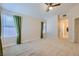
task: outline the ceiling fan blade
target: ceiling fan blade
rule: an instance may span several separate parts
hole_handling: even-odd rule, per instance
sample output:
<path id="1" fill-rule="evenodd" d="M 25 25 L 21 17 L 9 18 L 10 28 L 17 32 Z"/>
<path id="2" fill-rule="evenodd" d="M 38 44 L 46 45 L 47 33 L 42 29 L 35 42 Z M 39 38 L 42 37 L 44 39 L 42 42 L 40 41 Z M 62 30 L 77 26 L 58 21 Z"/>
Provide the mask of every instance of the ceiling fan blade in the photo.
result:
<path id="1" fill-rule="evenodd" d="M 47 5 L 48 5 L 48 3 L 44 3 Z"/>
<path id="2" fill-rule="evenodd" d="M 53 5 L 51 6 L 53 7 L 62 5 L 60 3 L 59 4 Z"/>
<path id="3" fill-rule="evenodd" d="M 50 7 L 60 6 L 62 4 L 58 3 L 44 3 L 48 6 L 46 11 L 48 12 Z"/>

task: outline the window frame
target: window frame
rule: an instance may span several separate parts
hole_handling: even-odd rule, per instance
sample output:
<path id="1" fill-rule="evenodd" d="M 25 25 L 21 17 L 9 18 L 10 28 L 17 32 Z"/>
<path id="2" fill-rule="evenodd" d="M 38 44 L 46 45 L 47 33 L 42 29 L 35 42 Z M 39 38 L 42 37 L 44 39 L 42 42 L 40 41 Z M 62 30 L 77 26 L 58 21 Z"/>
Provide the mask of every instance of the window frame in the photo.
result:
<path id="1" fill-rule="evenodd" d="M 2 28 L 2 32 L 1 30 L 2 34 L 1 32 L 1 37 L 5 38 L 16 37 L 17 37 L 16 25 L 14 23 L 13 26 L 9 25 L 11 26 L 7 26 L 6 24 L 6 26 L 2 23 L 4 23 L 3 19 L 3 15 L 11 17 L 10 16 L 14 17 L 12 16 L 14 15 L 10 15 L 3 13 L 1 13 L 1 18 L 2 26 L 1 24 Z M 15 30 L 15 34 L 11 35 L 4 35 L 5 33 L 4 34 L 5 30 L 4 32 L 5 28 L 4 30 L 5 26 L 7 28 L 15 28 L 14 32 Z M 13 21 L 14 21 L 14 20 L 13 19 Z"/>

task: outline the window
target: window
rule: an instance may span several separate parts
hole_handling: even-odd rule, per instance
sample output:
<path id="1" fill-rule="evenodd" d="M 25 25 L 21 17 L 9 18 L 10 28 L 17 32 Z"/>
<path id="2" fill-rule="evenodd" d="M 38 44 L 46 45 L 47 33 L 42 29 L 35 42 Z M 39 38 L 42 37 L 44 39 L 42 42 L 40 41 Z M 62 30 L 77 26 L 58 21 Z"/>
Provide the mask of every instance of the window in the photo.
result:
<path id="1" fill-rule="evenodd" d="M 5 14 L 2 14 L 2 36 L 5 37 L 13 37 L 17 35 L 15 25 L 14 21 L 13 16 Z"/>
<path id="2" fill-rule="evenodd" d="M 43 23 L 43 33 L 47 33 L 46 32 L 47 27 L 46 29 L 46 23 Z"/>

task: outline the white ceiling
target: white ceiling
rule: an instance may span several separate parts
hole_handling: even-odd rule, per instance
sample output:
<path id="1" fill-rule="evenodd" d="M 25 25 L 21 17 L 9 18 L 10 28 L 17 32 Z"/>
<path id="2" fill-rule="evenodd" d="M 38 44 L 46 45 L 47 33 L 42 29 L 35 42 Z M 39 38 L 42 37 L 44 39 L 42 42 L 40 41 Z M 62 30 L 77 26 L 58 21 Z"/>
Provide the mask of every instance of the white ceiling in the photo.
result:
<path id="1" fill-rule="evenodd" d="M 13 12 L 18 12 L 23 14 L 28 15 L 39 18 L 41 18 L 45 19 L 53 16 L 54 15 L 64 14 L 74 6 L 77 4 L 73 3 L 63 3 L 59 6 L 53 8 L 53 10 L 51 10 L 48 12 L 46 12 L 47 7 L 48 6 L 43 3 L 3 3 L 5 4 L 0 4 L 2 8 L 4 8 L 8 10 L 15 11 Z"/>

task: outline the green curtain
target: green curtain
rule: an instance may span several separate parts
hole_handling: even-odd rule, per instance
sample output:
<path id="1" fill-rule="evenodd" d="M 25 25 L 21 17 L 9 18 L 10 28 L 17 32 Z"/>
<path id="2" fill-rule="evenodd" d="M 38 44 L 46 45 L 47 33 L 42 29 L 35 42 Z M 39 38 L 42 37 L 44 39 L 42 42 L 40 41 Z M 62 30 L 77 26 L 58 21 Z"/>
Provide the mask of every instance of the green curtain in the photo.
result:
<path id="1" fill-rule="evenodd" d="M 1 12 L 0 15 L 0 56 L 3 56 L 3 51 L 2 47 L 1 36 Z"/>
<path id="2" fill-rule="evenodd" d="M 17 37 L 17 44 L 21 44 L 21 16 L 14 16 L 15 25 L 16 25 Z"/>
<path id="3" fill-rule="evenodd" d="M 41 22 L 41 39 L 43 39 L 43 28 L 44 22 Z"/>

